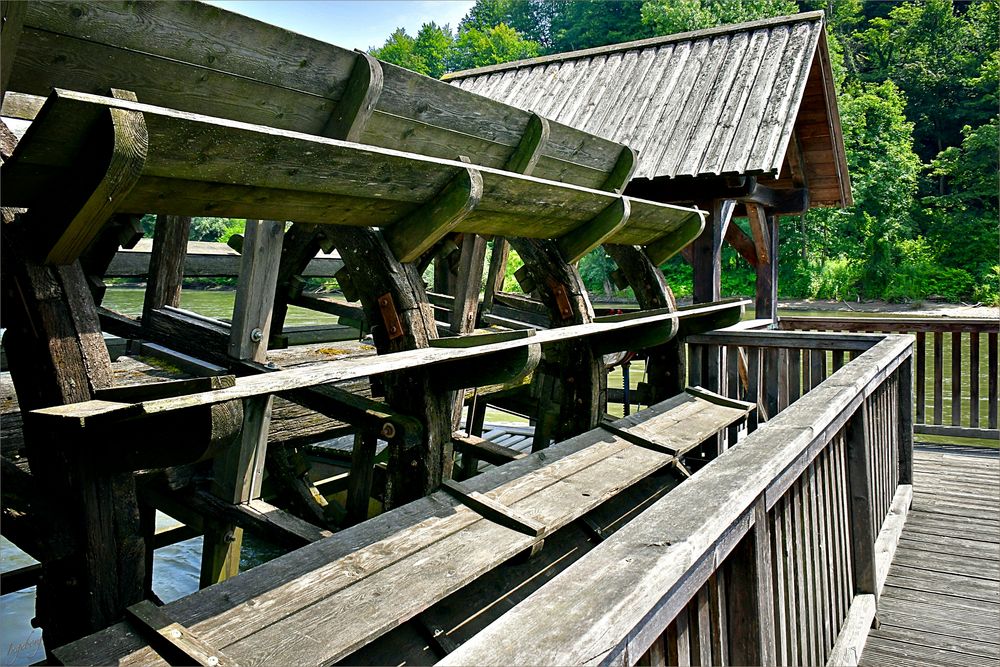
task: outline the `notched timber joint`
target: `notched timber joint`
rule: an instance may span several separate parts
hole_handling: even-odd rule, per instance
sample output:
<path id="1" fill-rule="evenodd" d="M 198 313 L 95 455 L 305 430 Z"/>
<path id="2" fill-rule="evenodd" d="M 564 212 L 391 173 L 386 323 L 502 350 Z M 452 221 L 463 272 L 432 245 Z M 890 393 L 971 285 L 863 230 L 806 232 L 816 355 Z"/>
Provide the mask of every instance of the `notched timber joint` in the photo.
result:
<path id="1" fill-rule="evenodd" d="M 532 113 L 519 143 L 515 150 L 506 163 L 505 170 L 526 175 L 530 175 L 535 167 L 550 134 L 550 128 L 548 120 L 540 116 L 536 113 Z"/>
<path id="2" fill-rule="evenodd" d="M 696 209 L 677 229 L 647 245 L 644 250 L 651 263 L 658 267 L 678 253 L 686 248 L 701 235 L 706 223 L 706 212 Z"/>
<path id="3" fill-rule="evenodd" d="M 592 219 L 557 240 L 557 246 L 566 263 L 573 264 L 613 236 L 624 227 L 630 216 L 631 208 L 628 198 L 624 197 L 619 197 Z"/>
<path id="4" fill-rule="evenodd" d="M 547 528 L 544 524 L 523 515 L 511 508 L 483 494 L 469 489 L 459 482 L 452 480 L 443 480 L 442 489 L 452 496 L 483 517 L 483 518 L 534 538 L 539 538 L 545 535 Z"/>
<path id="5" fill-rule="evenodd" d="M 601 422 L 598 427 L 636 446 L 670 456 L 677 456 L 677 451 L 672 448 L 613 425 L 606 422 Z"/>
<path id="6" fill-rule="evenodd" d="M 163 610 L 146 599 L 127 608 L 126 613 L 127 620 L 161 657 L 171 665 L 200 665 L 204 667 L 236 667 L 238 663 L 211 646 L 188 629 L 170 618 Z"/>
<path id="7" fill-rule="evenodd" d="M 358 142 L 373 112 L 383 89 L 384 75 L 380 62 L 363 51 L 357 51 L 358 55 L 356 59 L 343 94 L 323 131 L 323 135 L 331 138 L 354 142 Z"/>

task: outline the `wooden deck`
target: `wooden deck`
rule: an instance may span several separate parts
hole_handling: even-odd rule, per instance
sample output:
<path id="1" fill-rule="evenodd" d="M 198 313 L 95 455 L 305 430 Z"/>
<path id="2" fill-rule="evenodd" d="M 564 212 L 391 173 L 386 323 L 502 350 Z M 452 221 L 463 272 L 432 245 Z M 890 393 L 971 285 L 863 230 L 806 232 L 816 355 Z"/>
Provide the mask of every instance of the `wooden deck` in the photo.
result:
<path id="1" fill-rule="evenodd" d="M 953 446 L 916 446 L 914 452 L 914 499 L 879 604 L 880 629 L 870 631 L 860 665 L 937 665 L 960 666 L 1000 664 L 1000 470 L 1000 454 L 995 450 Z"/>

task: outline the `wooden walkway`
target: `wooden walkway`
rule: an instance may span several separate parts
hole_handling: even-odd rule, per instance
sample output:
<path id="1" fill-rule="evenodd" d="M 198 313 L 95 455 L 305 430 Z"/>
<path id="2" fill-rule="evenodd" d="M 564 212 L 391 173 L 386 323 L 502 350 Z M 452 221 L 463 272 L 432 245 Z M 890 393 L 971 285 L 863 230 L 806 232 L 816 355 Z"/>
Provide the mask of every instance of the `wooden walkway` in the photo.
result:
<path id="1" fill-rule="evenodd" d="M 901 666 L 918 665 L 975 666 L 1000 665 L 1000 453 L 994 450 L 952 446 L 917 446 L 914 452 L 914 492 L 912 505 L 879 604 L 880 629 L 870 632 L 860 664 Z"/>

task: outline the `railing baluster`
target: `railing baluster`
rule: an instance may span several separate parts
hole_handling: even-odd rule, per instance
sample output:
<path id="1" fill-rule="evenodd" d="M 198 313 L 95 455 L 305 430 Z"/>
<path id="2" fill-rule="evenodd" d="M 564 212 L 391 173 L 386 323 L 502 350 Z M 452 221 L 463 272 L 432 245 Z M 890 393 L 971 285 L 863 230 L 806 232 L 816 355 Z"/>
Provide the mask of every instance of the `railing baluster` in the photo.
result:
<path id="1" fill-rule="evenodd" d="M 934 374 L 934 394 L 933 417 L 933 424 L 938 425 L 943 423 L 943 332 L 935 332 L 933 336 L 934 350 L 933 370 Z"/>
<path id="2" fill-rule="evenodd" d="M 979 343 L 979 332 L 971 332 L 969 335 L 969 392 L 970 396 L 969 425 L 972 428 L 978 428 L 980 424 L 980 388 L 979 365 L 980 344 Z"/>
<path id="3" fill-rule="evenodd" d="M 783 523 L 784 507 L 784 497 L 777 501 L 772 509 L 769 526 L 772 546 L 772 582 L 774 589 L 775 649 L 777 665 L 792 665 L 792 660 L 789 650 L 789 614 L 794 611 L 789 605 L 787 581 L 784 554 L 784 527 Z"/>
<path id="4" fill-rule="evenodd" d="M 738 399 L 740 386 L 739 369 L 739 348 L 729 345 L 726 349 L 726 369 L 727 391 L 726 395 L 731 398 Z M 728 448 L 736 445 L 738 436 L 739 425 L 735 423 L 728 428 L 726 440 L 724 447 Z"/>
<path id="5" fill-rule="evenodd" d="M 781 373 L 778 361 L 778 350 L 775 348 L 768 348 L 765 353 L 766 363 L 766 385 L 764 387 L 768 418 L 773 419 L 776 415 L 778 411 L 778 379 Z"/>
<path id="6" fill-rule="evenodd" d="M 832 359 L 833 371 L 835 372 L 843 366 L 844 362 L 844 350 L 834 350 L 832 353 Z"/>
<path id="7" fill-rule="evenodd" d="M 925 423 L 925 412 L 926 408 L 925 403 L 926 377 L 926 335 L 923 331 L 916 333 L 916 369 L 915 388 L 916 392 L 915 419 L 915 423 L 921 424 Z"/>
<path id="8" fill-rule="evenodd" d="M 728 568 L 726 579 L 728 586 L 727 599 L 729 611 L 727 626 L 730 632 L 729 653 L 733 664 L 776 665 L 774 638 L 774 601 L 771 577 L 772 569 L 768 516 L 763 495 L 754 504 L 754 525 L 735 548 L 727 560 Z M 708 662 L 702 661 L 701 665 L 710 664 L 711 655 Z"/>
<path id="9" fill-rule="evenodd" d="M 701 386 L 703 382 L 702 377 L 702 345 L 688 344 L 688 386 Z"/>
<path id="10" fill-rule="evenodd" d="M 748 389 L 746 401 L 755 405 L 759 405 L 760 366 L 761 348 L 757 347 L 747 348 L 748 378 Z M 748 418 L 747 426 L 748 434 L 754 432 L 757 428 L 761 418 L 758 410 L 753 410 Z"/>
<path id="11" fill-rule="evenodd" d="M 788 386 L 789 396 L 788 400 L 789 405 L 797 401 L 801 394 L 801 384 L 802 380 L 801 373 L 801 357 L 799 349 L 789 349 L 788 354 L 789 365 L 788 372 L 789 382 Z"/>
<path id="12" fill-rule="evenodd" d="M 951 333 L 951 399 L 952 403 L 951 416 L 952 426 L 961 426 L 961 373 L 962 369 L 961 358 L 962 349 L 961 340 L 961 332 L 956 331 Z"/>
<path id="13" fill-rule="evenodd" d="M 863 401 L 848 423 L 847 430 L 847 460 L 850 495 L 850 517 L 851 531 L 850 538 L 853 556 L 854 571 L 853 594 L 877 594 L 874 546 L 875 534 L 872 516 L 872 499 L 870 495 L 870 488 L 868 457 L 869 429 L 869 410 L 867 401 Z"/>
<path id="14" fill-rule="evenodd" d="M 990 332 L 988 335 L 988 427 L 995 430 L 998 426 L 998 332 Z"/>
<path id="15" fill-rule="evenodd" d="M 810 389 L 817 387 L 824 379 L 822 359 L 824 352 L 817 350 L 810 350 Z"/>

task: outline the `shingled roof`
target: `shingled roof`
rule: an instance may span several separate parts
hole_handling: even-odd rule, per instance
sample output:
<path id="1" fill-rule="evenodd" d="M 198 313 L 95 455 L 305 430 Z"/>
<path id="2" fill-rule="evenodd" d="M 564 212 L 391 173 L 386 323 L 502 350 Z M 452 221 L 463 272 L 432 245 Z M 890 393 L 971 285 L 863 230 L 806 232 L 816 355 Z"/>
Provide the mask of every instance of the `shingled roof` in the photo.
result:
<path id="1" fill-rule="evenodd" d="M 459 87 L 630 146 L 640 154 L 635 178 L 672 178 L 741 175 L 773 176 L 772 188 L 808 186 L 813 206 L 844 206 L 853 203 L 821 11 L 800 14 L 542 57 L 454 73 L 444 77 Z"/>

